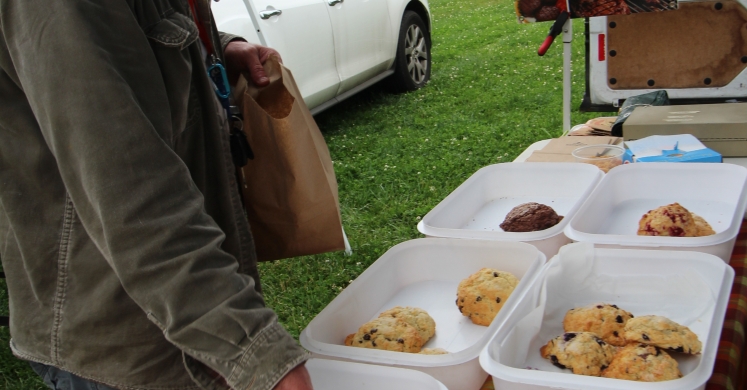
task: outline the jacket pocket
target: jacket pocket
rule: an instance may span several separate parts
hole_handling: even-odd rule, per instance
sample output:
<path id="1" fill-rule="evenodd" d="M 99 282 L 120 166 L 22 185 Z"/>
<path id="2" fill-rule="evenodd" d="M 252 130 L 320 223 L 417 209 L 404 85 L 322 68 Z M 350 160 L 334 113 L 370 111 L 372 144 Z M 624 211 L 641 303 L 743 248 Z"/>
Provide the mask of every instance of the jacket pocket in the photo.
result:
<path id="1" fill-rule="evenodd" d="M 196 41 L 200 35 L 197 26 L 189 17 L 174 11 L 172 11 L 163 16 L 161 20 L 147 28 L 145 31 L 146 36 L 152 41 L 166 47 L 181 49 L 185 48 Z"/>

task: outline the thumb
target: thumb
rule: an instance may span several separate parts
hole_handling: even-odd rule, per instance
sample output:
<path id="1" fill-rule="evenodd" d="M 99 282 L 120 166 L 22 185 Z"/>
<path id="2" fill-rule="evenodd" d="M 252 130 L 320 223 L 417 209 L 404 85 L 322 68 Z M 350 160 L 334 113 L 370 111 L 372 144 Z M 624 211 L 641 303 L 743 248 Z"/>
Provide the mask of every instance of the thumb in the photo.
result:
<path id="1" fill-rule="evenodd" d="M 249 72 L 249 78 L 256 86 L 261 87 L 265 86 L 269 83 L 269 79 L 260 60 L 259 56 L 257 51 L 251 51 L 249 55 L 245 58 L 246 64 L 246 68 Z"/>

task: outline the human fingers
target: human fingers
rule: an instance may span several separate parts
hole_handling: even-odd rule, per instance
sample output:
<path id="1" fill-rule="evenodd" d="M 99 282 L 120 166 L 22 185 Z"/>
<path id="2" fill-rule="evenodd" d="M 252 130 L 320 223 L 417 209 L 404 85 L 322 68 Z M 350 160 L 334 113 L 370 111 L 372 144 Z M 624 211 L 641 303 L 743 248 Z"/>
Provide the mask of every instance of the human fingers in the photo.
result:
<path id="1" fill-rule="evenodd" d="M 274 390 L 313 390 L 313 388 L 308 371 L 302 363 L 286 374 L 275 387 Z"/>
<path id="2" fill-rule="evenodd" d="M 269 58 L 273 56 L 277 57 L 278 61 L 282 64 L 282 58 L 278 52 L 275 49 L 267 47 L 261 46 L 259 48 L 259 55 L 261 63 L 265 63 Z"/>

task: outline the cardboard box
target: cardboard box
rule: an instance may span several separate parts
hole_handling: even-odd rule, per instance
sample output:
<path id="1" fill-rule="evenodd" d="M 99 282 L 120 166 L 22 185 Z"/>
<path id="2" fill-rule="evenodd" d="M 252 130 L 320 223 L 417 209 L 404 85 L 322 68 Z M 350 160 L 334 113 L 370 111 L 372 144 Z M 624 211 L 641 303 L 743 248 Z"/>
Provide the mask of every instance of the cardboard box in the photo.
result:
<path id="1" fill-rule="evenodd" d="M 693 134 L 707 147 L 714 150 L 725 157 L 747 157 L 747 103 L 727 103 L 723 104 L 664 106 L 649 106 L 639 107 L 628 117 L 623 126 L 623 136 L 625 140 L 634 140 L 653 135 Z"/>
<path id="2" fill-rule="evenodd" d="M 569 136 L 552 139 L 543 149 L 534 152 L 527 158 L 526 162 L 574 162 L 577 160 L 570 154 L 577 148 L 590 145 L 596 145 L 603 144 L 618 145 L 622 143 L 622 138 L 618 137 L 604 136 Z"/>

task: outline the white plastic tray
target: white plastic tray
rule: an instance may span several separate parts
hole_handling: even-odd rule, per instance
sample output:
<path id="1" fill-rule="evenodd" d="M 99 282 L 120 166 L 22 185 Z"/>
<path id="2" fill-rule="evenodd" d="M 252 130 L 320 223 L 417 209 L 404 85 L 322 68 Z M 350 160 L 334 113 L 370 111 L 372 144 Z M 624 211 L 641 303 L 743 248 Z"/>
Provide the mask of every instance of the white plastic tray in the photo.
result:
<path id="1" fill-rule="evenodd" d="M 496 389 L 582 389 L 586 390 L 613 389 L 673 390 L 702 389 L 712 372 L 725 313 L 735 272 L 717 257 L 705 253 L 617 249 L 595 249 L 591 244 L 577 243 L 563 247 L 559 254 L 545 265 L 529 289 L 525 290 L 504 324 L 480 355 L 480 363 L 493 377 Z M 562 318 L 569 309 L 599 302 L 615 304 L 637 316 L 648 315 L 662 315 L 690 328 L 703 343 L 703 352 L 696 356 L 675 353 L 671 354 L 678 362 L 684 378 L 663 382 L 649 383 L 576 375 L 552 365 L 550 361 L 540 356 L 539 349 L 551 339 L 563 333 Z"/>
<path id="2" fill-rule="evenodd" d="M 430 237 L 445 237 L 527 242 L 535 246 L 548 257 L 555 255 L 561 246 L 572 241 L 563 235 L 563 230 L 582 203 L 601 179 L 604 174 L 596 167 L 588 164 L 570 163 L 533 163 L 509 163 L 490 165 L 479 170 L 469 178 L 427 214 L 418 225 L 418 231 Z M 560 215 L 564 216 L 563 220 L 557 225 L 543 231 L 531 232 L 505 232 L 499 227 L 510 210 L 521 203 L 536 202 L 550 206 Z"/>
<path id="3" fill-rule="evenodd" d="M 638 163 L 620 166 L 608 173 L 565 227 L 565 235 L 575 241 L 595 243 L 598 247 L 637 248 L 672 250 L 695 250 L 716 255 L 728 263 L 744 215 L 747 198 L 747 169 L 733 164 L 703 163 Z M 715 235 L 702 237 L 637 236 L 639 219 L 648 211 L 675 202 L 702 217 L 717 231 Z"/>
<path id="4" fill-rule="evenodd" d="M 443 384 L 429 375 L 414 370 L 347 362 L 319 359 L 310 359 L 306 364 L 315 390 L 379 390 L 383 389 L 390 390 L 448 390 Z"/>
<path id="5" fill-rule="evenodd" d="M 525 243 L 451 239 L 426 239 L 408 241 L 394 246 L 365 271 L 313 319 L 300 335 L 301 345 L 318 357 L 411 368 L 427 373 L 443 383 L 451 390 L 478 390 L 487 377 L 477 359 L 480 351 L 505 319 L 512 306 L 545 261 L 545 256 L 534 247 Z M 423 355 L 343 346 L 344 338 L 366 322 L 377 317 L 382 312 L 397 305 L 419 307 L 427 311 L 436 321 L 436 335 L 426 344 L 425 348 L 443 348 L 451 353 L 444 355 Z M 484 267 L 493 268 L 513 273 L 521 281 L 489 327 L 476 325 L 460 313 L 455 303 L 457 287 L 460 281 Z"/>

